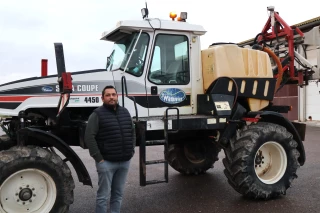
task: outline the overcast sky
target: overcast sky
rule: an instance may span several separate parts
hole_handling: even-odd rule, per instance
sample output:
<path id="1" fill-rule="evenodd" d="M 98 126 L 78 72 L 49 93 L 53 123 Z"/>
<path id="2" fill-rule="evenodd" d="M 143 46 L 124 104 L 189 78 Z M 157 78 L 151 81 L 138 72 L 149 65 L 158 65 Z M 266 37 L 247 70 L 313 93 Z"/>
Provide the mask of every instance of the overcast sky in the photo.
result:
<path id="1" fill-rule="evenodd" d="M 0 83 L 16 80 L 28 77 L 39 76 L 41 59 L 48 59 L 49 67 L 48 74 L 56 74 L 56 67 L 53 42 L 60 42 L 64 43 L 64 48 L 67 71 L 73 72 L 89 69 L 105 68 L 106 58 L 110 53 L 112 43 L 100 40 L 101 33 L 114 27 L 119 20 L 132 19 L 142 19 L 140 10 L 145 4 L 145 0 L 14 0 L 0 0 Z M 271 5 L 275 6 L 281 17 L 290 25 L 295 24 L 319 16 L 320 12 L 317 1 L 311 0 L 296 1 L 276 0 L 263 1 L 251 0 L 230 0 L 218 1 L 198 0 L 194 1 L 170 0 L 148 0 L 149 18 L 169 19 L 169 12 L 174 11 L 179 14 L 182 10 L 188 12 L 188 22 L 203 25 L 207 32 L 202 38 L 202 48 L 206 48 L 210 44 L 216 42 L 238 42 L 252 38 L 261 31 L 268 17 L 266 8 Z"/>

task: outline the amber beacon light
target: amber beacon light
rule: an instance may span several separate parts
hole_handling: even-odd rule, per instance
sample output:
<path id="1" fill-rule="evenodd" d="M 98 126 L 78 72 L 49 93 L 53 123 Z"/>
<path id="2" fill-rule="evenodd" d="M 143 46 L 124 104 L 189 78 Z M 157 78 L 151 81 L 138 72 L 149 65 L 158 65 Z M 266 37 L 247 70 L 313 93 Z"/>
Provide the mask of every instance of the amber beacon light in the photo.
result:
<path id="1" fill-rule="evenodd" d="M 177 15 L 176 13 L 172 12 L 170 12 L 170 18 L 174 21 L 176 17 L 178 22 L 179 21 L 181 21 L 185 22 L 187 18 L 187 12 L 181 12 L 179 17 L 177 19 Z"/>
<path id="2" fill-rule="evenodd" d="M 177 14 L 173 12 L 170 12 L 170 17 L 172 20 L 176 20 L 175 19 L 177 16 Z"/>

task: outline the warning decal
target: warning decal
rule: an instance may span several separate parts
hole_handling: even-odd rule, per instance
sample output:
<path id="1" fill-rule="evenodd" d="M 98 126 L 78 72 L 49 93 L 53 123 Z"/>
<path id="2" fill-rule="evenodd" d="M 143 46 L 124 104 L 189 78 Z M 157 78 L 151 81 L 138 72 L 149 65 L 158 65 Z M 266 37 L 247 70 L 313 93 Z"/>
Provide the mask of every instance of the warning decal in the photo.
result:
<path id="1" fill-rule="evenodd" d="M 230 102 L 225 101 L 223 102 L 214 102 L 216 107 L 217 112 L 218 111 L 231 110 L 229 103 Z"/>

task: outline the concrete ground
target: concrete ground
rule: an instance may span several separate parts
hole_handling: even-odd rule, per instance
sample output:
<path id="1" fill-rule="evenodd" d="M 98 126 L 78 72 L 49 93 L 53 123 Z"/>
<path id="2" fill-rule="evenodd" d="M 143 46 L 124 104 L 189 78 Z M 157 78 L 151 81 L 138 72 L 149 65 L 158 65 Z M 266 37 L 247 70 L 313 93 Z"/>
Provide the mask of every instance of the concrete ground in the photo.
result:
<path id="1" fill-rule="evenodd" d="M 122 208 L 122 213 L 185 213 L 230 212 L 244 213 L 257 212 L 287 213 L 298 212 L 320 212 L 320 129 L 315 121 L 312 123 L 308 122 L 305 145 L 306 154 L 307 160 L 304 166 L 299 169 L 297 173 L 299 177 L 294 180 L 292 188 L 288 189 L 287 195 L 274 200 L 266 201 L 255 201 L 245 199 L 232 188 L 227 182 L 227 180 L 223 173 L 223 168 L 222 160 L 224 156 L 223 152 L 219 153 L 220 160 L 216 163 L 214 168 L 209 170 L 205 175 L 190 177 L 184 176 L 169 167 L 169 183 L 160 184 L 143 187 L 139 187 L 139 150 L 137 147 L 129 172 Z M 76 185 L 74 193 L 74 202 L 70 207 L 70 213 L 94 213 L 96 192 L 97 188 L 97 175 L 95 165 L 87 150 L 76 147 L 75 150 L 83 161 L 91 176 L 93 184 L 93 188 L 80 184 L 72 168 Z M 147 166 L 147 180 L 163 178 L 163 165 Z M 158 159 L 163 158 L 163 147 L 149 147 L 147 160 Z"/>
<path id="2" fill-rule="evenodd" d="M 228 184 L 223 172 L 224 167 L 222 163 L 224 152 L 219 153 L 220 160 L 215 164 L 215 168 L 209 170 L 207 174 L 194 177 L 190 177 L 184 176 L 169 167 L 169 183 L 150 185 L 143 187 L 139 187 L 139 151 L 138 148 L 131 164 L 122 207 L 122 213 L 181 213 L 232 212 L 242 213 L 255 212 L 289 213 L 296 212 L 320 212 L 320 128 L 308 124 L 305 145 L 307 160 L 304 166 L 297 171 L 298 179 L 294 180 L 292 188 L 288 188 L 287 195 L 274 200 L 266 201 L 255 201 L 245 199 L 239 194 Z M 75 201 L 70 210 L 71 213 L 85 212 L 88 213 L 94 212 L 95 204 L 95 195 L 97 188 L 97 178 L 95 166 L 93 161 L 86 150 L 74 148 L 84 161 L 90 173 L 94 185 L 93 189 L 90 187 L 77 184 L 75 191 Z M 158 179 L 163 177 L 163 171 L 162 166 L 147 166 L 147 179 Z M 152 147 L 148 149 L 147 160 L 157 159 L 161 159 L 163 154 L 163 147 Z"/>
<path id="3" fill-rule="evenodd" d="M 315 121 L 311 121 L 301 122 L 302 123 L 308 124 L 306 125 L 309 126 L 320 127 L 320 121 L 316 120 Z"/>

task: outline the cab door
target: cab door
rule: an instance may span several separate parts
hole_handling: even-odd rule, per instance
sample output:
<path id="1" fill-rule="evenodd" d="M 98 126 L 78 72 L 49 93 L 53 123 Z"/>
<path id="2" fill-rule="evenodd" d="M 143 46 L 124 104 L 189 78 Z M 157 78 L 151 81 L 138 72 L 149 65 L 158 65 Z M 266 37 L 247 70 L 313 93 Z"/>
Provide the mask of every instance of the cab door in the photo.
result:
<path id="1" fill-rule="evenodd" d="M 180 33 L 172 33 L 161 31 L 156 31 L 151 57 L 146 76 L 146 93 L 148 101 L 149 116 L 163 116 L 165 111 L 169 107 L 178 107 L 180 114 L 192 114 L 191 88 L 191 76 L 190 69 L 191 65 L 190 56 L 190 34 L 182 32 Z"/>
<path id="2" fill-rule="evenodd" d="M 129 111 L 132 116 L 135 116 L 136 113 L 134 103 L 131 99 L 127 98 L 125 91 L 123 92 L 124 96 L 122 96 L 122 77 L 125 76 L 127 88 L 128 96 L 135 97 L 138 114 L 138 117 L 148 117 L 148 105 L 146 97 L 145 86 L 146 65 L 145 61 L 147 61 L 150 52 L 149 47 L 152 38 L 152 34 L 143 31 L 139 37 L 139 32 L 135 32 L 131 34 L 124 37 L 119 41 L 118 41 L 117 45 L 121 47 L 120 55 L 126 55 L 122 57 L 119 57 L 120 61 L 118 62 L 122 65 L 117 66 L 121 69 L 116 69 L 113 71 L 113 76 L 114 84 L 117 90 L 119 98 L 119 104 L 122 106 L 124 99 L 124 105 Z M 117 49 L 114 53 L 117 54 Z"/>

